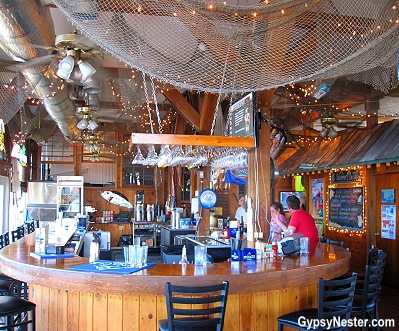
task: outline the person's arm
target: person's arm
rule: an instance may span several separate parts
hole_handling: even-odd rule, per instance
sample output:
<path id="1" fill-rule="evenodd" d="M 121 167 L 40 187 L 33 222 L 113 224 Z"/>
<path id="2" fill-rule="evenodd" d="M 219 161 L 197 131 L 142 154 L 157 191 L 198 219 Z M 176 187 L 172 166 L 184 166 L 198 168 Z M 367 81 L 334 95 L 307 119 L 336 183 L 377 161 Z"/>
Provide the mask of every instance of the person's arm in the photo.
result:
<path id="1" fill-rule="evenodd" d="M 285 224 L 281 221 L 279 217 L 275 217 L 273 220 L 277 223 L 281 230 L 285 231 L 287 228 L 286 224 Z"/>

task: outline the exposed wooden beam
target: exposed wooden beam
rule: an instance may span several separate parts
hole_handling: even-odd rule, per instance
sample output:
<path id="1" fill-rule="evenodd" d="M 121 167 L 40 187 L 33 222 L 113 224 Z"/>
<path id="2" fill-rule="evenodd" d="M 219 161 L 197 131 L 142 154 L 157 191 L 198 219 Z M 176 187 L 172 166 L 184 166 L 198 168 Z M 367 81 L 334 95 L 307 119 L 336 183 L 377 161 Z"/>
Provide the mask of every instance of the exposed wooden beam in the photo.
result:
<path id="1" fill-rule="evenodd" d="M 190 135 L 168 134 L 156 134 L 136 133 L 132 133 L 130 140 L 129 149 L 131 149 L 133 144 L 158 144 L 181 145 L 204 146 L 232 147 L 236 147 L 255 148 L 255 142 L 254 138 L 239 137 L 219 136 Z"/>
<path id="2" fill-rule="evenodd" d="M 196 128 L 196 130 L 200 131 L 200 115 L 186 100 L 177 89 L 172 89 L 170 90 L 164 90 L 163 93 L 164 95 L 180 114 Z"/>
<path id="3" fill-rule="evenodd" d="M 209 93 L 206 93 L 204 97 L 201 113 L 200 118 L 200 128 L 199 133 L 203 135 L 210 135 L 212 127 L 213 120 L 216 109 L 218 97 L 218 95 Z"/>

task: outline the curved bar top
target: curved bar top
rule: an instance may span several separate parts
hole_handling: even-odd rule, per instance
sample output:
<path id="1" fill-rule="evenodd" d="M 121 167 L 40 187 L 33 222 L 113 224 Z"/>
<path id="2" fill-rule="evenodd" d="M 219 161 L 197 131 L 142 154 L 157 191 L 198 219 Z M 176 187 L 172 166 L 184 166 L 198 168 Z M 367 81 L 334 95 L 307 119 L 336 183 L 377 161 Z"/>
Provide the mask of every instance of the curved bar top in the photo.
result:
<path id="1" fill-rule="evenodd" d="M 211 264 L 206 267 L 198 267 L 193 265 L 159 264 L 135 273 L 126 275 L 73 271 L 66 270 L 72 266 L 87 263 L 89 259 L 80 257 L 61 259 L 38 259 L 28 256 L 34 249 L 35 234 L 31 234 L 0 250 L 0 270 L 5 274 L 28 283 L 30 300 L 37 303 L 43 313 L 56 308 L 58 319 L 67 308 L 58 303 L 62 298 L 56 299 L 55 308 L 51 293 L 60 296 L 63 292 L 67 293 L 68 311 L 64 317 L 65 329 L 74 330 L 72 319 L 67 317 L 74 313 L 81 316 L 82 312 L 70 312 L 69 303 L 80 311 L 82 297 L 89 295 L 88 309 L 91 313 L 85 312 L 85 323 L 81 318 L 79 324 L 84 323 L 87 327 L 77 327 L 76 330 L 115 330 L 107 326 L 120 305 L 118 316 L 122 321 L 120 330 L 157 330 L 156 321 L 166 317 L 164 286 L 166 281 L 176 284 L 192 286 L 218 283 L 226 280 L 230 282 L 228 308 L 225 317 L 239 315 L 239 322 L 227 323 L 232 330 L 245 330 L 248 317 L 250 326 L 258 325 L 260 320 L 262 327 L 276 325 L 270 319 L 297 307 L 314 306 L 317 301 L 317 283 L 319 278 L 330 279 L 341 275 L 348 271 L 350 263 L 350 252 L 340 247 L 324 244 L 318 244 L 314 251 L 307 256 L 289 256 L 245 262 L 230 262 Z M 134 327 L 124 327 L 127 318 L 129 322 L 133 318 L 123 314 L 130 299 L 139 304 L 139 312 L 135 318 Z M 38 319 L 40 330 L 51 330 L 51 324 L 48 319 Z M 107 301 L 107 306 L 112 301 L 113 309 L 99 308 L 97 301 L 92 298 L 100 298 Z M 155 308 L 151 309 L 142 298 L 150 300 Z M 78 293 L 77 304 L 72 297 L 72 293 Z M 272 303 L 278 299 L 278 308 L 272 308 Z M 97 321 L 104 312 L 106 316 Z M 88 319 L 92 328 L 86 325 Z M 259 311 L 266 308 L 264 314 Z"/>

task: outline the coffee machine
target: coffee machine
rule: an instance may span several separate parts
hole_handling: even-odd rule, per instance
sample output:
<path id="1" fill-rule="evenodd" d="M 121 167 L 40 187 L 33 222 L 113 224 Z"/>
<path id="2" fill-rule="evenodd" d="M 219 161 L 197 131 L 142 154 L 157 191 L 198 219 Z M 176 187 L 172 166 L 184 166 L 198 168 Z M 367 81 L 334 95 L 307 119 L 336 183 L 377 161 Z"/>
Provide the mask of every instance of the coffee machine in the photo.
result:
<path id="1" fill-rule="evenodd" d="M 135 221 L 141 221 L 145 220 L 144 209 L 144 191 L 136 191 L 135 198 L 134 209 L 135 217 Z"/>

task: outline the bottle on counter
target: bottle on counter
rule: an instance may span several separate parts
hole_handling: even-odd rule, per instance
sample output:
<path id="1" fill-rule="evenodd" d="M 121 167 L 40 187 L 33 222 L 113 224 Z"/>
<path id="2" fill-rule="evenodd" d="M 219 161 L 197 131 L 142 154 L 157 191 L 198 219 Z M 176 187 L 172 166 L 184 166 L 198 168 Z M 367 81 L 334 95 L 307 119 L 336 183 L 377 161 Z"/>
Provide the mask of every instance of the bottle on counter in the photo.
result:
<path id="1" fill-rule="evenodd" d="M 180 262 L 179 263 L 179 264 L 183 264 L 184 265 L 188 264 L 187 254 L 186 250 L 186 246 L 184 245 L 183 244 L 182 253 L 182 257 Z"/>

